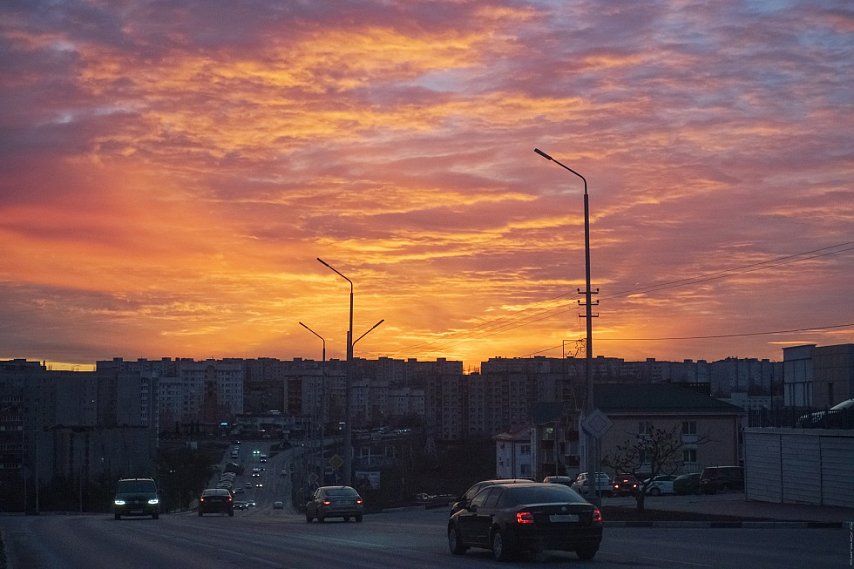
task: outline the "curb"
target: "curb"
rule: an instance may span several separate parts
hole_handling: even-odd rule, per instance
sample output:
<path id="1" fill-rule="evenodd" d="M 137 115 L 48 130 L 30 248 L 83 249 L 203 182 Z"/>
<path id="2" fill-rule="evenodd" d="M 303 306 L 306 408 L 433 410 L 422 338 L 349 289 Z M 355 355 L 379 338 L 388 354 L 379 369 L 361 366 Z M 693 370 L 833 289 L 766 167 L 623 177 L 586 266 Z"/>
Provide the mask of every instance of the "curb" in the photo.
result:
<path id="1" fill-rule="evenodd" d="M 704 528 L 727 529 L 737 528 L 752 529 L 784 529 L 807 528 L 816 529 L 841 528 L 845 526 L 845 522 L 821 522 L 799 521 L 693 521 L 664 521 L 654 522 L 632 521 L 607 521 L 603 524 L 607 527 L 640 528 Z"/>

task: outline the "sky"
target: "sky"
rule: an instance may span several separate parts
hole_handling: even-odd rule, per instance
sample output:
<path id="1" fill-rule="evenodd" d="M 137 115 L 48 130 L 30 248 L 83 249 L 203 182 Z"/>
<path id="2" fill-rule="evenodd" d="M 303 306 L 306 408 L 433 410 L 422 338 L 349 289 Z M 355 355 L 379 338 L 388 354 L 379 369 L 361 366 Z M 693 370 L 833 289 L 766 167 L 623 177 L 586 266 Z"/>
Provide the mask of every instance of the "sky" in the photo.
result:
<path id="1" fill-rule="evenodd" d="M 354 283 L 354 339 L 378 325 L 354 345 L 355 356 L 461 360 L 468 371 L 492 357 L 583 355 L 585 267 L 583 180 L 559 164 L 584 176 L 588 187 L 591 284 L 594 294 L 593 354 L 627 359 L 716 360 L 731 357 L 782 359 L 786 345 L 854 343 L 854 3 L 840 1 L 442 1 L 14 0 L 0 3 L 0 358 L 24 358 L 82 367 L 107 358 L 322 358 L 321 336 L 329 358 L 346 358 L 350 284 L 317 258 Z"/>

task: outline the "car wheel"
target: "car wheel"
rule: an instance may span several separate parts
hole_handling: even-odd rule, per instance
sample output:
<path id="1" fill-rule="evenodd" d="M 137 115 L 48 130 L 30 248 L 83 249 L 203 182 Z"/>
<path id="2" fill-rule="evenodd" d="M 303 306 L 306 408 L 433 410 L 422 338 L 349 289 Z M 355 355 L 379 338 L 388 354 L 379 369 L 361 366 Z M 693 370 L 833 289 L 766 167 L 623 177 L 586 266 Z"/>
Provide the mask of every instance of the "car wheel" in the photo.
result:
<path id="1" fill-rule="evenodd" d="M 350 516 L 345 516 L 343 517 L 344 521 L 345 522 L 349 522 L 350 520 Z"/>
<path id="2" fill-rule="evenodd" d="M 729 484 L 724 484 L 721 486 L 721 490 L 725 492 L 730 490 L 730 488 Z"/>
<path id="3" fill-rule="evenodd" d="M 593 558 L 598 551 L 598 548 L 593 547 L 579 549 L 575 552 L 579 558 L 583 560 L 589 560 Z"/>
<path id="4" fill-rule="evenodd" d="M 492 548 L 493 558 L 498 561 L 505 561 L 510 559 L 512 551 L 505 534 L 500 530 L 495 530 L 492 536 L 491 542 Z"/>
<path id="5" fill-rule="evenodd" d="M 119 520 L 121 519 L 121 515 L 119 513 L 115 513 L 114 518 L 115 516 L 115 520 Z"/>
<path id="6" fill-rule="evenodd" d="M 362 515 L 356 515 L 355 517 L 355 521 L 358 522 L 362 522 Z"/>
<path id="7" fill-rule="evenodd" d="M 325 518 L 324 517 L 322 514 L 318 514 L 317 519 L 319 523 L 324 523 Z"/>
<path id="8" fill-rule="evenodd" d="M 152 514 L 152 519 L 157 520 L 159 519 L 159 513 L 156 513 Z"/>
<path id="9" fill-rule="evenodd" d="M 449 527 L 448 532 L 448 541 L 449 549 L 451 553 L 456 555 L 460 555 L 464 554 L 467 548 L 463 543 L 459 534 L 458 529 Z"/>
<path id="10" fill-rule="evenodd" d="M 661 494 L 661 490 L 656 487 L 652 487 L 647 493 L 651 496 L 658 496 Z"/>

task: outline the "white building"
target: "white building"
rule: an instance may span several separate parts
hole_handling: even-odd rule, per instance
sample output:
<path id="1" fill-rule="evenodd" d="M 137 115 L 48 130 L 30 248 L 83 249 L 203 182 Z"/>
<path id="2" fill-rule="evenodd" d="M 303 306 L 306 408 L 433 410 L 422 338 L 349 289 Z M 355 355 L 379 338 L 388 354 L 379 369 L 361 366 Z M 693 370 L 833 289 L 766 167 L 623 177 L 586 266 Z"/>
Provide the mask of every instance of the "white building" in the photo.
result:
<path id="1" fill-rule="evenodd" d="M 530 478 L 534 475 L 532 445 L 532 429 L 529 425 L 513 431 L 502 433 L 493 437 L 496 445 L 496 478 Z"/>

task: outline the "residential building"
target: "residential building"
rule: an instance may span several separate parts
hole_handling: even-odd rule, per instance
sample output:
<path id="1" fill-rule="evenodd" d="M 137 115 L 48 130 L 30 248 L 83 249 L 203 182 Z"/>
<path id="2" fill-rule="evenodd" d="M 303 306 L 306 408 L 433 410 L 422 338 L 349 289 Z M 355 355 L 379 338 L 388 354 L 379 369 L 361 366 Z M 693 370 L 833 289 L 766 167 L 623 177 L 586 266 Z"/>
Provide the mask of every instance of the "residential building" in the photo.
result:
<path id="1" fill-rule="evenodd" d="M 696 472 L 707 466 L 720 465 L 737 465 L 741 463 L 740 434 L 744 411 L 737 407 L 689 389 L 669 384 L 602 384 L 595 387 L 594 393 L 596 407 L 606 415 L 613 425 L 600 439 L 600 458 L 606 460 L 618 447 L 650 433 L 652 429 L 661 429 L 673 433 L 681 443 L 679 456 L 674 456 L 677 472 Z M 581 457 L 586 456 L 582 444 Z"/>
<path id="2" fill-rule="evenodd" d="M 820 347 L 812 344 L 784 348 L 783 374 L 784 384 L 784 405 L 789 407 L 821 409 L 830 407 L 844 400 L 854 398 L 854 344 L 850 343 Z"/>
<path id="3" fill-rule="evenodd" d="M 528 425 L 512 431 L 501 433 L 493 437 L 496 447 L 496 478 L 532 478 L 536 476 L 534 464 L 534 455 L 532 451 L 532 440 L 534 429 Z"/>

